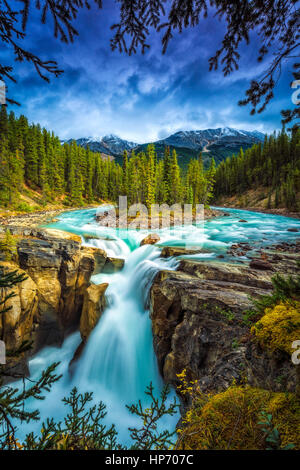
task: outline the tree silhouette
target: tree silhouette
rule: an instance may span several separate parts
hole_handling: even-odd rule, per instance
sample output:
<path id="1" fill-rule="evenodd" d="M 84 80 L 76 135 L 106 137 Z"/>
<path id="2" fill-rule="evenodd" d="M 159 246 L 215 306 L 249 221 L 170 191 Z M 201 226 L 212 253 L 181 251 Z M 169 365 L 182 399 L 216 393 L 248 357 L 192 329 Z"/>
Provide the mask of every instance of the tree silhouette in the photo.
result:
<path id="1" fill-rule="evenodd" d="M 260 77 L 252 80 L 246 94 L 246 98 L 239 102 L 240 106 L 251 104 L 251 114 L 263 112 L 274 96 L 274 88 L 280 77 L 283 63 L 289 60 L 294 60 L 293 69 L 294 80 L 300 79 L 300 65 L 295 59 L 299 51 L 300 41 L 299 27 L 300 23 L 300 13 L 297 0 L 171 0 L 116 0 L 120 13 L 120 21 L 112 26 L 113 34 L 111 41 L 112 50 L 117 49 L 130 55 L 140 50 L 144 53 L 150 46 L 147 41 L 150 34 L 162 32 L 162 52 L 166 52 L 167 48 L 175 33 L 191 27 L 201 27 L 201 22 L 211 14 L 225 22 L 226 30 L 220 47 L 209 60 L 210 70 L 216 70 L 221 66 L 225 77 L 239 68 L 240 55 L 239 47 L 244 40 L 249 45 L 255 38 L 260 44 L 257 60 L 261 63 L 264 59 L 267 65 Z M 47 81 L 51 75 L 59 76 L 62 72 L 54 60 L 44 61 L 34 54 L 23 49 L 20 44 L 26 35 L 28 19 L 34 9 L 41 10 L 41 23 L 45 24 L 51 16 L 54 23 L 54 36 L 67 44 L 72 42 L 78 33 L 73 24 L 80 9 L 92 7 L 88 0 L 19 0 L 22 6 L 15 12 L 6 0 L 0 0 L 0 40 L 12 48 L 17 61 L 27 61 L 33 64 L 39 75 Z M 283 122 L 286 123 L 300 116 L 299 104 L 295 109 L 283 111 Z M 0 64 L 0 78 L 15 79 L 12 75 L 13 67 Z M 98 8 L 102 10 L 102 0 L 92 0 Z M 253 77 L 257 72 L 253 70 Z"/>

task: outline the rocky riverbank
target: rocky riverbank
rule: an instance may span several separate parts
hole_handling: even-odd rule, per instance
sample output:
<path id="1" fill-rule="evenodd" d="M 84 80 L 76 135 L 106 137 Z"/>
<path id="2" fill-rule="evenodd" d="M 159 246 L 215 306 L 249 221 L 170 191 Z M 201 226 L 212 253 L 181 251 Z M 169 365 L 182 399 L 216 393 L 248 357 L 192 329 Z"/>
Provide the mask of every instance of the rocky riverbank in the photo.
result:
<path id="1" fill-rule="evenodd" d="M 7 215 L 3 213 L 0 216 L 0 228 L 3 227 L 9 228 L 12 227 L 35 228 L 41 225 L 49 223 L 54 222 L 57 216 L 64 212 L 80 210 L 84 209 L 97 208 L 101 206 L 101 204 L 95 204 L 82 207 L 73 207 L 67 208 L 53 209 L 38 211 L 28 213 L 16 214 L 18 215 L 8 213 Z"/>
<path id="2" fill-rule="evenodd" d="M 255 212 L 268 214 L 279 215 L 291 218 L 295 218 L 300 219 L 300 212 L 291 211 L 286 208 L 269 209 L 265 208 L 253 207 L 237 207 L 233 205 L 223 205 L 223 207 L 227 209 L 230 208 L 244 210 Z"/>

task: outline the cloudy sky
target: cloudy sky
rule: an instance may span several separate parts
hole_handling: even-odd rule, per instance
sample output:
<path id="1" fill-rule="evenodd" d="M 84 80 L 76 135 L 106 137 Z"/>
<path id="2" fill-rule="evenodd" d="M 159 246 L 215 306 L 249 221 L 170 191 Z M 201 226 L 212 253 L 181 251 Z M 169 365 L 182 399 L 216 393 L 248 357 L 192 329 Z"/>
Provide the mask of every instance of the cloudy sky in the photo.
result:
<path id="1" fill-rule="evenodd" d="M 118 20 L 118 10 L 113 0 L 104 0 L 104 9 L 100 12 L 95 8 L 81 12 L 76 22 L 79 35 L 71 45 L 66 45 L 53 38 L 51 22 L 46 27 L 41 25 L 37 16 L 30 22 L 25 44 L 32 52 L 37 53 L 44 59 L 55 59 L 65 73 L 59 78 L 52 78 L 50 85 L 42 81 L 28 64 L 16 64 L 17 85 L 9 84 L 9 95 L 21 103 L 22 107 L 10 106 L 17 114 L 25 114 L 31 122 L 37 122 L 56 133 L 61 139 L 116 134 L 123 138 L 137 142 L 146 142 L 165 137 L 179 130 L 191 130 L 229 126 L 241 129 L 269 132 L 280 127 L 280 110 L 291 107 L 291 65 L 286 65 L 276 89 L 276 97 L 263 114 L 250 117 L 250 108 L 238 107 L 237 102 L 242 99 L 253 74 L 259 74 L 263 69 L 256 63 L 257 49 L 254 37 L 250 47 L 243 46 L 241 50 L 242 58 L 240 69 L 225 79 L 221 72 L 208 72 L 208 59 L 220 45 L 225 26 L 211 16 L 196 28 L 179 34 L 173 39 L 166 54 L 162 57 L 160 36 L 151 36 L 151 49 L 144 55 L 138 54 L 130 57 L 111 51 L 109 41 L 111 36 L 110 25 Z M 7 66 L 12 60 L 11 52 L 2 49 L 2 60 Z"/>

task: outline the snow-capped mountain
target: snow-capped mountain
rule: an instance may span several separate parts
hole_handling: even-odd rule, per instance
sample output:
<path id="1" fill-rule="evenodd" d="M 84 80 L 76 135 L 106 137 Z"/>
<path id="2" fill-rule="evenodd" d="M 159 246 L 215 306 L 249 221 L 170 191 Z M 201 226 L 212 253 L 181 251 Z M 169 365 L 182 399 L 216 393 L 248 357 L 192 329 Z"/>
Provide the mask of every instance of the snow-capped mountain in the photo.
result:
<path id="1" fill-rule="evenodd" d="M 259 142 L 263 142 L 265 136 L 262 132 L 240 130 L 228 127 L 222 128 L 201 130 L 189 131 L 180 131 L 175 133 L 164 139 L 154 142 L 158 157 L 163 155 L 165 146 L 176 149 L 181 164 L 185 165 L 191 158 L 196 157 L 202 150 L 204 161 L 209 161 L 213 155 L 217 162 L 235 153 L 239 152 L 240 148 L 246 149 Z M 120 162 L 124 150 L 130 151 L 134 149 L 138 152 L 146 149 L 147 145 L 151 143 L 139 144 L 124 139 L 112 134 L 101 137 L 93 137 L 81 138 L 76 140 L 77 144 L 85 148 L 88 146 L 93 151 L 114 157 Z M 70 143 L 73 139 L 66 141 L 61 141 Z"/>
<path id="2" fill-rule="evenodd" d="M 81 146 L 85 148 L 88 146 L 91 150 L 95 152 L 99 152 L 108 155 L 117 156 L 123 154 L 124 150 L 129 151 L 134 148 L 139 144 L 122 139 L 115 135 L 111 134 L 112 135 L 106 135 L 102 137 L 96 137 L 80 138 L 76 140 L 77 145 Z M 74 139 L 71 139 L 66 141 L 62 141 L 62 143 L 69 143 Z"/>
<path id="3" fill-rule="evenodd" d="M 136 147 L 137 147 L 138 144 L 134 142 L 129 141 L 122 139 L 115 135 L 111 134 L 111 135 L 104 136 L 102 139 L 102 143 L 108 147 L 113 153 L 117 154 L 121 154 L 125 150 L 129 151 L 130 150 Z"/>
<path id="4" fill-rule="evenodd" d="M 231 146 L 237 144 L 242 144 L 244 143 L 248 145 L 256 143 L 264 140 L 264 134 L 257 131 L 251 131 L 239 130 L 232 128 L 226 127 L 224 128 L 190 131 L 180 131 L 164 139 L 157 142 L 157 143 L 176 147 L 182 147 L 194 150 L 201 150 L 205 152 L 210 151 L 210 147 L 213 145 L 227 145 Z"/>

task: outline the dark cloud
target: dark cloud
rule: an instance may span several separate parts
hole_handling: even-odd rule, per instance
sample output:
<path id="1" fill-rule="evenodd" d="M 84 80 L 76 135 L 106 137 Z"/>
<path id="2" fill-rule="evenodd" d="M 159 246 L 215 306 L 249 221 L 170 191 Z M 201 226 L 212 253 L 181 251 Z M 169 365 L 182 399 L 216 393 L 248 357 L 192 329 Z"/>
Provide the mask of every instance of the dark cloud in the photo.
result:
<path id="1" fill-rule="evenodd" d="M 261 70 L 256 61 L 257 45 L 254 38 L 251 47 L 242 46 L 240 70 L 225 79 L 221 72 L 208 72 L 208 59 L 220 45 L 224 29 L 223 24 L 211 17 L 196 28 L 175 35 L 166 54 L 162 57 L 160 36 L 151 37 L 151 50 L 144 55 L 139 54 L 129 57 L 110 50 L 109 40 L 111 36 L 110 25 L 117 20 L 118 14 L 116 7 L 111 1 L 105 0 L 103 11 L 99 12 L 94 8 L 90 11 L 81 11 L 77 21 L 79 36 L 72 45 L 66 45 L 54 39 L 51 21 L 46 27 L 41 25 L 38 16 L 32 20 L 25 46 L 45 59 L 56 59 L 65 73 L 58 79 L 52 78 L 50 85 L 43 82 L 28 64 L 16 64 L 16 73 L 18 84 L 9 84 L 9 94 L 22 103 L 22 108 L 13 107 L 17 114 L 24 113 L 29 119 L 53 130 L 62 138 L 103 135 L 109 133 L 117 134 L 124 138 L 141 142 L 162 138 L 180 129 L 199 129 L 209 127 L 230 126 L 249 129 L 256 129 L 269 132 L 280 127 L 280 109 L 291 107 L 291 70 L 285 68 L 276 90 L 276 97 L 265 113 L 251 117 L 249 108 L 241 108 L 236 104 L 243 97 L 255 70 L 258 75 Z M 12 58 L 4 48 L 2 57 L 5 63 L 10 62 Z"/>

